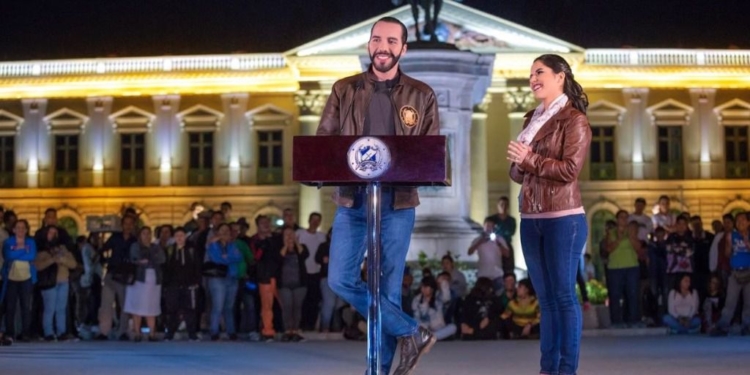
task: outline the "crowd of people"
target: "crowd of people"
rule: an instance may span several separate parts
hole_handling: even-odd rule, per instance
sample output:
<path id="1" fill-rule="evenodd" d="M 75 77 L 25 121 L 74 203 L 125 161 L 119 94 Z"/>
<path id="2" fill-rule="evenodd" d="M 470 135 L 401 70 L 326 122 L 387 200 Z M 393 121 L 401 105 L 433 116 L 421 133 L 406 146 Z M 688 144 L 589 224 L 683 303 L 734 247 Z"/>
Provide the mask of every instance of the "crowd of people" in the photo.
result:
<path id="1" fill-rule="evenodd" d="M 645 212 L 647 202 L 642 197 L 635 200 L 633 213 L 622 210 L 616 213 L 616 220 L 606 222 L 606 235 L 599 245 L 599 254 L 603 264 L 604 274 L 598 275 L 587 272 L 588 276 L 605 279 L 609 295 L 609 307 L 612 326 L 616 328 L 665 326 L 672 333 L 708 333 L 712 335 L 727 335 L 735 322 L 742 334 L 750 333 L 750 245 L 748 239 L 748 213 L 727 214 L 711 223 L 712 232 L 705 229 L 702 217 L 685 212 L 678 214 L 671 211 L 669 196 L 660 196 L 656 213 L 649 217 Z"/>
<path id="2" fill-rule="evenodd" d="M 29 223 L 11 211 L 4 211 L 0 239 L 3 243 L 0 323 L 3 344 L 32 341 L 109 340 L 174 340 L 178 331 L 185 330 L 180 336 L 190 340 L 209 339 L 302 342 L 305 332 L 340 332 L 348 339 L 365 340 L 367 320 L 333 292 L 328 284 L 328 260 L 331 232 L 320 232 L 321 213 L 310 214 L 307 228 L 299 227 L 293 210 L 285 209 L 281 226 L 262 215 L 255 218 L 256 233 L 250 235 L 247 219 L 231 220 L 231 203 L 225 202 L 218 211 L 196 211 L 193 220 L 181 226 L 138 227 L 138 214 L 132 210 L 123 211 L 119 231 L 93 232 L 87 237 L 72 238 L 58 223 L 56 209 L 47 209 L 42 226 L 31 235 Z M 618 211 L 615 221 L 607 222 L 606 235 L 598 246 L 604 272 L 596 272 L 588 255 L 579 275 L 584 307 L 588 308 L 584 281 L 594 278 L 607 281 L 611 322 L 614 328 L 665 326 L 673 333 L 707 333 L 724 336 L 736 322 L 742 334 L 750 332 L 749 221 L 746 212 L 712 222 L 714 233 L 704 230 L 701 217 L 670 213 L 669 197 L 660 197 L 658 212 L 651 217 L 645 214 L 646 200 L 637 199 L 634 212 Z M 423 269 L 417 283 L 408 267 L 403 278 L 402 309 L 441 340 L 474 340 L 539 337 L 540 310 L 530 279 L 517 280 L 511 245 L 517 222 L 508 213 L 508 200 L 504 197 L 498 201 L 498 213 L 485 219 L 484 230 L 465 253 L 477 256 L 476 283 L 470 288 L 450 253 L 442 258 L 442 270 Z"/>

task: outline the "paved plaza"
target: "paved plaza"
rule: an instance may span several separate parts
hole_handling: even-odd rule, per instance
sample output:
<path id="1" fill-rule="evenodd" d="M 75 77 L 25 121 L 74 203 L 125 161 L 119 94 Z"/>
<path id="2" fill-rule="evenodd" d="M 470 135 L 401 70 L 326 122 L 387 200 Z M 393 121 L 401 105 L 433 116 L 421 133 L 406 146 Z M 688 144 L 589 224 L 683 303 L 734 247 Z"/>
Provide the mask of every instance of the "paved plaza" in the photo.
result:
<path id="1" fill-rule="evenodd" d="M 46 343 L 18 344 L 12 347 L 0 347 L 0 374 L 111 375 L 139 374 L 190 375 L 206 374 L 225 375 L 242 374 L 265 375 L 340 375 L 363 374 L 366 343 L 346 341 L 311 341 L 295 344 L 288 343 L 182 342 L 159 343 L 97 342 L 88 341 L 75 343 Z M 647 337 L 584 337 L 581 359 L 580 374 L 726 375 L 750 375 L 750 337 L 728 337 L 724 338 L 651 336 Z M 538 374 L 538 341 L 496 341 L 492 342 L 441 342 L 424 358 L 415 374 L 435 375 Z"/>

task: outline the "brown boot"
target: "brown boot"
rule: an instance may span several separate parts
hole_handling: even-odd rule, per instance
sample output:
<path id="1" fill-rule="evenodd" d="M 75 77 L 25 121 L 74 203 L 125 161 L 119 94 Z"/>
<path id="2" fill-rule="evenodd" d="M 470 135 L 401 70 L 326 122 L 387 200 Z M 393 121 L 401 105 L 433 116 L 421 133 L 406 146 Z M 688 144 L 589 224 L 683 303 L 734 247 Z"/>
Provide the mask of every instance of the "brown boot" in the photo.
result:
<path id="1" fill-rule="evenodd" d="M 417 333 L 413 335 L 401 338 L 401 347 L 400 362 L 393 375 L 410 375 L 416 367 L 419 360 L 422 355 L 428 353 L 437 340 L 433 334 L 427 329 L 420 327 Z"/>

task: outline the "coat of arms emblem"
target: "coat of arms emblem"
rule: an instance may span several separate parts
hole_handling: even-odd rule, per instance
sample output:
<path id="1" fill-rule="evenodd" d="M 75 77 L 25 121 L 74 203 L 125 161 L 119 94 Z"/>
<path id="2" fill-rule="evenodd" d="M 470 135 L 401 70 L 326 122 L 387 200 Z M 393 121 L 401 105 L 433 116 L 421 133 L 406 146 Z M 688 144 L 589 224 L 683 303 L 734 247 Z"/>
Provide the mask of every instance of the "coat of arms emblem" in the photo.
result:
<path id="1" fill-rule="evenodd" d="M 353 143 L 348 152 L 348 163 L 351 171 L 361 178 L 376 178 L 384 174 L 390 168 L 391 157 L 389 149 L 382 140 L 372 137 L 363 137 Z"/>

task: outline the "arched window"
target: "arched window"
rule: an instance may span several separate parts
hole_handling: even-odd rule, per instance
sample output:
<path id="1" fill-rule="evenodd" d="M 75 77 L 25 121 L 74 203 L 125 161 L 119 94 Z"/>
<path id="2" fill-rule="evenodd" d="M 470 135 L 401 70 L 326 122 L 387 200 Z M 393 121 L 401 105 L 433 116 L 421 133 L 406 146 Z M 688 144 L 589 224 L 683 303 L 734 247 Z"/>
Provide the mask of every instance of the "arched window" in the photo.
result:
<path id="1" fill-rule="evenodd" d="M 74 239 L 79 235 L 79 231 L 78 226 L 75 220 L 72 217 L 66 216 L 58 219 L 58 225 L 67 231 L 71 238 Z"/>

